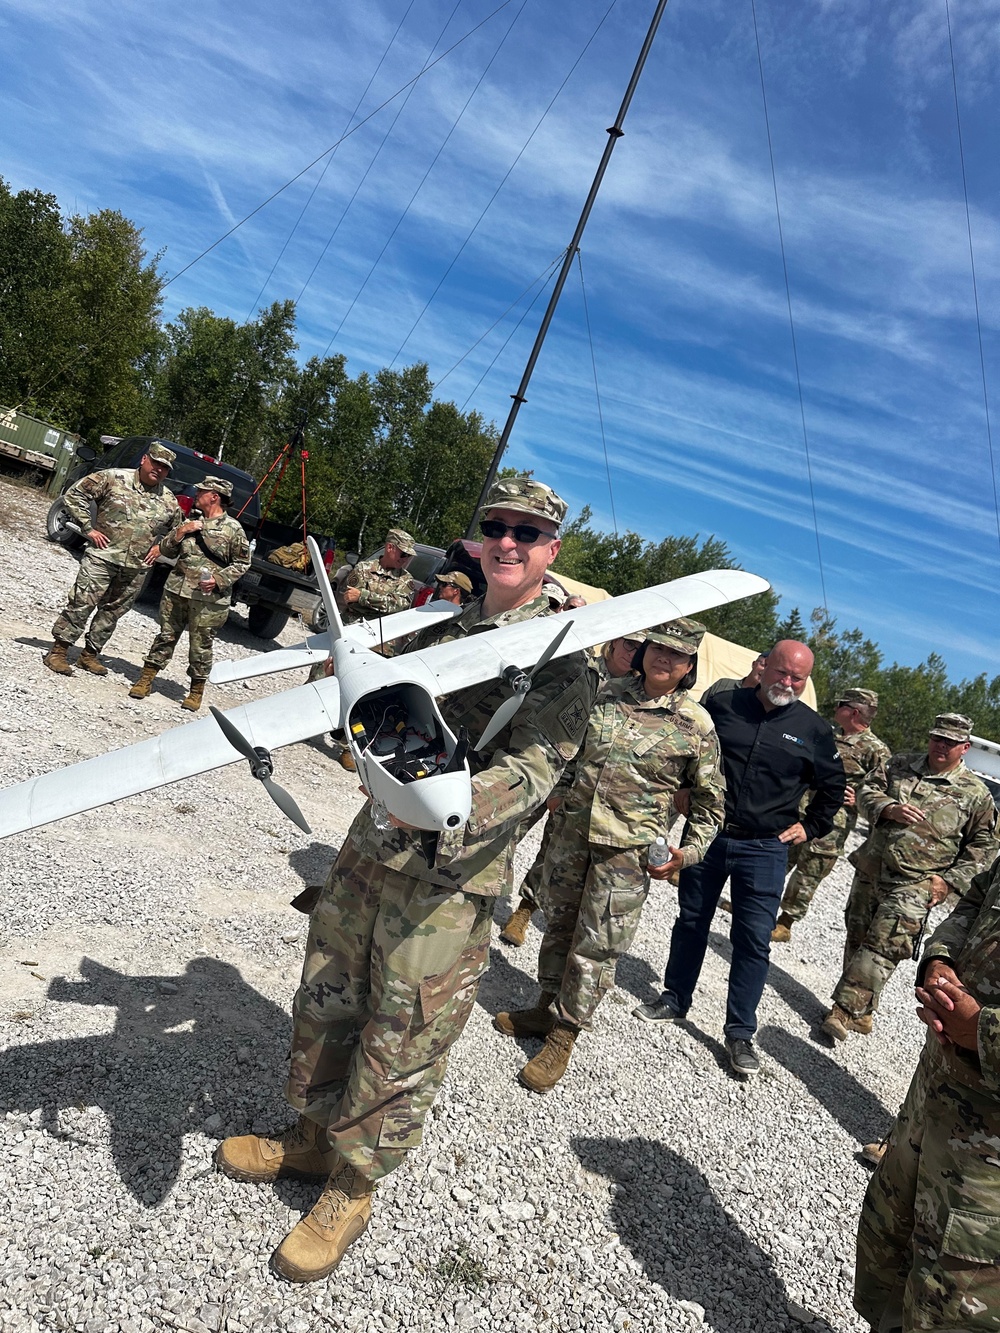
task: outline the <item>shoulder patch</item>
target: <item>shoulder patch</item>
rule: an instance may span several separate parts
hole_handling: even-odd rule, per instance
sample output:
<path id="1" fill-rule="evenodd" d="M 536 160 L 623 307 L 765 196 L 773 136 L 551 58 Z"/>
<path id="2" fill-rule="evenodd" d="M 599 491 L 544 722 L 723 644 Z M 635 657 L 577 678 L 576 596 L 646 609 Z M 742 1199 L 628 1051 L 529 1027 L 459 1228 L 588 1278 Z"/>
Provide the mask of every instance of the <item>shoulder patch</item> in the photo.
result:
<path id="1" fill-rule="evenodd" d="M 572 736 L 577 736 L 582 732 L 588 719 L 588 713 L 580 699 L 573 699 L 558 715 L 558 719 L 568 734 Z"/>

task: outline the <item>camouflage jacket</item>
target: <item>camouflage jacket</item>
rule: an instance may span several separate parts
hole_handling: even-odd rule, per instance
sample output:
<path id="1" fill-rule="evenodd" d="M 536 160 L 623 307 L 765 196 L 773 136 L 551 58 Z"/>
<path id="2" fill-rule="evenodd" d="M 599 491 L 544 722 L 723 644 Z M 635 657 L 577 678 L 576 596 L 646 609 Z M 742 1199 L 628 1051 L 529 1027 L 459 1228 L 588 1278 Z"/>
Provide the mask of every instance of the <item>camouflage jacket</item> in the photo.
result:
<path id="1" fill-rule="evenodd" d="M 109 546 L 105 549 L 93 545 L 91 554 L 109 563 L 137 569 L 141 568 L 150 549 L 181 521 L 182 514 L 174 494 L 162 484 L 150 491 L 140 483 L 137 469 L 108 469 L 89 474 L 69 488 L 62 497 L 66 511 L 85 533 L 95 528 L 109 539 Z M 96 520 L 92 523 L 90 501 L 96 505 Z"/>
<path id="2" fill-rule="evenodd" d="M 868 777 L 890 759 L 890 749 L 868 728 L 848 736 L 838 731 L 835 742 L 842 761 L 847 779 L 847 786 L 853 790 L 856 796 Z M 850 806 L 842 805 L 834 817 L 834 830 L 853 831 L 858 818 L 858 805 Z M 810 790 L 803 795 L 800 810 L 804 813 L 813 794 Z"/>
<path id="3" fill-rule="evenodd" d="M 247 537 L 240 524 L 225 513 L 215 518 L 203 520 L 202 532 L 189 535 L 178 541 L 172 532 L 161 542 L 161 553 L 169 558 L 178 557 L 166 582 L 165 589 L 174 595 L 211 605 L 226 606 L 230 603 L 232 587 L 250 567 L 251 559 Z M 216 588 L 208 595 L 199 590 L 201 570 L 209 568 L 216 582 Z M 197 541 L 200 536 L 204 544 Z"/>
<path id="4" fill-rule="evenodd" d="M 949 773 L 935 774 L 929 770 L 926 753 L 893 755 L 887 763 L 879 764 L 858 793 L 858 811 L 869 821 L 870 831 L 865 843 L 848 858 L 865 878 L 891 885 L 919 882 L 937 873 L 960 895 L 968 891 L 972 877 L 995 857 L 997 850 L 997 813 L 986 785 L 962 764 Z M 883 810 L 896 803 L 909 803 L 923 810 L 927 818 L 914 826 L 879 819 Z"/>
<path id="5" fill-rule="evenodd" d="M 597 689 L 598 677 L 581 652 L 551 661 L 538 675 L 528 696 L 510 724 L 497 735 L 488 754 L 470 753 L 472 773 L 472 814 L 464 829 L 439 834 L 433 870 L 421 853 L 419 835 L 395 829 L 382 832 L 375 827 L 367 804 L 356 818 L 348 835 L 359 853 L 393 870 L 440 886 L 495 897 L 507 891 L 513 836 L 521 820 L 547 799 L 564 767 L 580 746 Z M 407 652 L 552 613 L 548 598 L 541 595 L 518 609 L 483 619 L 482 599 L 472 600 L 457 619 L 422 631 Z M 438 701 L 443 717 L 454 733 L 465 726 L 473 745 L 500 704 L 511 695 L 508 687 L 495 679 L 457 692 Z"/>
<path id="6" fill-rule="evenodd" d="M 647 700 L 639 677 L 630 676 L 610 681 L 601 692 L 590 717 L 583 746 L 574 763 L 572 784 L 565 796 L 566 813 L 590 808 L 588 840 L 593 845 L 624 847 L 644 846 L 666 833 L 676 816 L 672 798 L 680 786 L 691 788 L 691 809 L 683 852 L 685 867 L 700 862 L 724 818 L 724 785 L 717 737 L 710 716 L 684 691 Z"/>
<path id="7" fill-rule="evenodd" d="M 979 1089 L 994 1097 L 1000 1097 L 1000 862 L 998 858 L 990 868 L 977 873 L 955 910 L 939 925 L 925 946 L 918 979 L 923 980 L 923 973 L 932 959 L 948 960 L 964 986 L 983 1007 L 978 1020 L 977 1050 L 973 1052 L 950 1045 L 942 1048 L 931 1033 L 927 1039 L 927 1051 L 932 1059 L 942 1063 L 965 1084 Z"/>
<path id="8" fill-rule="evenodd" d="M 377 557 L 358 563 L 345 581 L 345 588 L 356 588 L 361 592 L 358 601 L 351 603 L 344 602 L 342 609 L 342 618 L 346 624 L 395 613 L 409 608 L 417 585 L 404 569 L 387 570 L 382 568 Z"/>

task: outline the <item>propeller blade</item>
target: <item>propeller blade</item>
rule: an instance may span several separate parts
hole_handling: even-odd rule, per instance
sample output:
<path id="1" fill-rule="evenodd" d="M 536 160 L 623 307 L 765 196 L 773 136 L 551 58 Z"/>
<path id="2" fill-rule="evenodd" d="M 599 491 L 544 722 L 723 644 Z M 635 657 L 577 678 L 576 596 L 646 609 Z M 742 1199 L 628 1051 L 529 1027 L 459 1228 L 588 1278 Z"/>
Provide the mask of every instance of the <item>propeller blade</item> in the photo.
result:
<path id="1" fill-rule="evenodd" d="M 281 812 L 300 828 L 304 833 L 311 834 L 312 830 L 299 808 L 293 797 L 284 789 L 270 778 L 265 777 L 261 779 L 263 785 L 268 794 Z"/>
<path id="2" fill-rule="evenodd" d="M 571 622 L 565 625 L 552 641 L 532 668 L 528 674 L 531 679 L 541 671 L 560 646 L 567 635 L 573 627 Z"/>
<path id="3" fill-rule="evenodd" d="M 250 743 L 227 717 L 215 705 L 210 705 L 210 710 L 230 744 L 255 767 L 259 761 L 259 757 Z"/>
<path id="4" fill-rule="evenodd" d="M 341 638 L 343 628 L 334 593 L 317 543 L 310 534 L 305 541 L 311 558 L 313 570 L 316 578 L 327 615 L 327 630 L 331 646 L 335 638 Z"/>
<path id="5" fill-rule="evenodd" d="M 499 706 L 488 724 L 475 748 L 480 751 L 503 729 L 514 716 L 527 696 L 527 692 L 519 692 L 514 694 Z"/>
<path id="6" fill-rule="evenodd" d="M 571 620 L 558 632 L 535 664 L 527 673 L 528 687 L 520 689 L 498 707 L 479 740 L 475 748 L 479 752 L 507 725 L 517 712 L 530 690 L 530 683 L 545 666 L 558 649 L 573 626 Z"/>

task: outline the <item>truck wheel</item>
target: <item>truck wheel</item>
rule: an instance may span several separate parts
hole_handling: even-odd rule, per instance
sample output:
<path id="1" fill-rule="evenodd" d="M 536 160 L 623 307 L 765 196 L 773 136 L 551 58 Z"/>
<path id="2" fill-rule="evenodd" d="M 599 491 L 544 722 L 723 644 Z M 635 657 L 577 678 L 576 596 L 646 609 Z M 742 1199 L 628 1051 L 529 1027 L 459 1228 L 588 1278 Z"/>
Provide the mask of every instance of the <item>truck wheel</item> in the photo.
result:
<path id="1" fill-rule="evenodd" d="M 70 526 L 71 520 L 60 497 L 50 506 L 46 518 L 46 533 L 49 540 L 70 547 L 83 544 L 83 540 L 77 528 Z"/>
<path id="2" fill-rule="evenodd" d="M 248 627 L 251 633 L 258 637 L 265 639 L 273 639 L 277 637 L 288 622 L 289 617 L 288 613 L 273 610 L 263 604 L 254 604 L 248 608 Z"/>

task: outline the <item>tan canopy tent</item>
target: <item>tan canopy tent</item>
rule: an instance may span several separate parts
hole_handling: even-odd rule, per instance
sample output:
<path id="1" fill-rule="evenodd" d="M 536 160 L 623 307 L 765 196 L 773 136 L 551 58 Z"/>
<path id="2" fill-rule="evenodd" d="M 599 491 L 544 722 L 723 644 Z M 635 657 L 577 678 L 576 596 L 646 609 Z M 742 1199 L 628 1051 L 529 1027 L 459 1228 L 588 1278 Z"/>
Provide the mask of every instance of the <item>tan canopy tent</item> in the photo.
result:
<path id="1" fill-rule="evenodd" d="M 556 570 L 552 569 L 548 572 L 555 577 L 560 585 L 566 590 L 567 596 L 583 596 L 588 604 L 610 599 L 611 595 L 606 590 L 583 583 L 562 574 Z"/>

